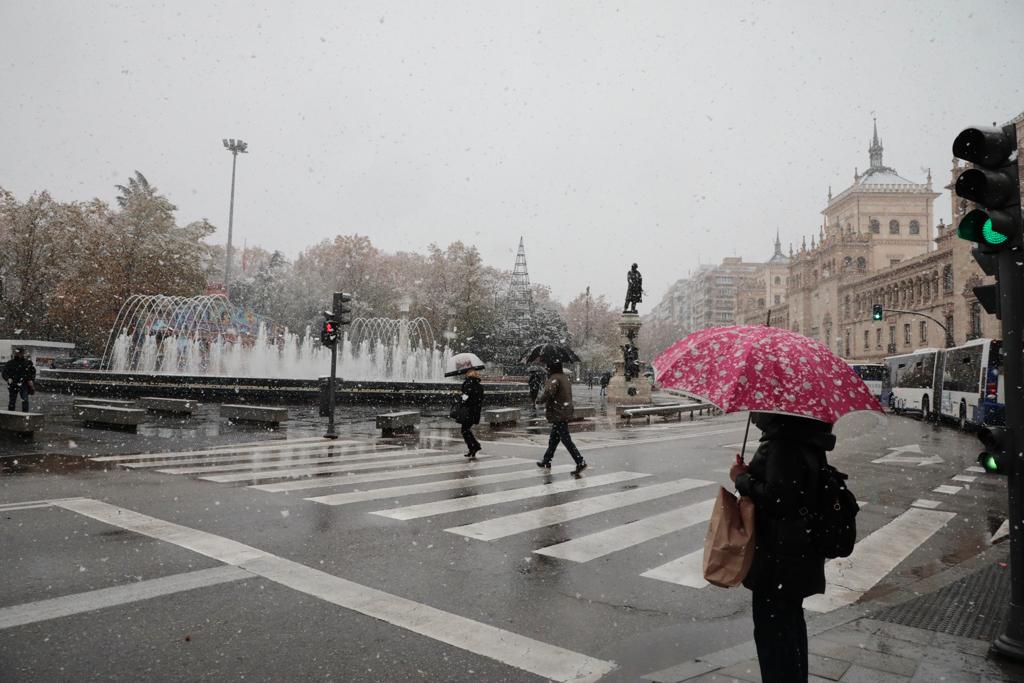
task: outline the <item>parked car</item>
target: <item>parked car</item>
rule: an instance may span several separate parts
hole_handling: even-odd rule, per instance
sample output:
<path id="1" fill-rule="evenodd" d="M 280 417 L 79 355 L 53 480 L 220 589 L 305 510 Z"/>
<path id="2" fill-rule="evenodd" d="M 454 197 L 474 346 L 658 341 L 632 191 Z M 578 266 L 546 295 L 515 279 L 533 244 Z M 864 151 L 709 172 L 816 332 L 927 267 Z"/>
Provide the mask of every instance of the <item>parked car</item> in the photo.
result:
<path id="1" fill-rule="evenodd" d="M 83 357 L 73 360 L 67 367 L 70 369 L 74 369 L 79 370 L 83 369 L 92 370 L 98 370 L 102 361 L 102 358 L 90 357 Z"/>

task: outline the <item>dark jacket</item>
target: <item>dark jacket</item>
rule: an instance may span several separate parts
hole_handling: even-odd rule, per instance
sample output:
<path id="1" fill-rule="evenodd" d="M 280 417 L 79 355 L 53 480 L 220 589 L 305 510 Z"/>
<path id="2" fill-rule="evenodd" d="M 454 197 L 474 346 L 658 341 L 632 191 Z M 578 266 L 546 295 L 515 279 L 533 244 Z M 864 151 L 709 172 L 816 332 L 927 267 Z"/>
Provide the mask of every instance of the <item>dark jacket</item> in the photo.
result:
<path id="1" fill-rule="evenodd" d="M 548 375 L 543 391 L 537 401 L 545 404 L 545 417 L 549 423 L 567 422 L 573 415 L 572 391 L 570 382 L 564 373 L 559 372 Z"/>
<path id="2" fill-rule="evenodd" d="M 480 379 L 476 377 L 467 377 L 464 381 L 461 387 L 462 400 L 466 410 L 466 418 L 459 423 L 475 425 L 480 423 L 483 402 L 484 390 Z"/>
<path id="3" fill-rule="evenodd" d="M 5 380 L 10 380 L 15 384 L 20 384 L 27 380 L 34 380 L 36 373 L 35 367 L 31 360 L 26 357 L 20 358 L 12 358 L 5 363 L 2 372 L 2 378 Z"/>
<path id="4" fill-rule="evenodd" d="M 831 426 L 814 420 L 777 415 L 765 428 L 760 446 L 749 463 L 749 470 L 736 478 L 736 487 L 740 494 L 750 497 L 755 504 L 755 550 L 753 564 L 743 583 L 750 590 L 760 592 L 779 591 L 789 597 L 803 597 L 825 592 L 824 564 L 825 559 L 812 548 L 808 525 L 801 511 L 813 510 L 817 507 L 818 472 L 825 459 L 825 452 L 834 449 L 835 438 L 830 432 Z"/>

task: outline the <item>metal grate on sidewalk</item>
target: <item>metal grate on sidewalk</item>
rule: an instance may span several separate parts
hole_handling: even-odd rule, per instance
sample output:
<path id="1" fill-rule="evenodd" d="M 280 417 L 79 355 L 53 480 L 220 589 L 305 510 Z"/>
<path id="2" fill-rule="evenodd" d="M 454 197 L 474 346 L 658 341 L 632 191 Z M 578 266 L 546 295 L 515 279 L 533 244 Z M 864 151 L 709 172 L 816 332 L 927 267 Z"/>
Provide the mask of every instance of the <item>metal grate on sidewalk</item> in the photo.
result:
<path id="1" fill-rule="evenodd" d="M 1010 568 L 994 564 L 959 580 L 933 593 L 916 598 L 873 615 L 873 619 L 951 635 L 981 640 L 993 640 L 998 634 L 1007 610 L 1010 596 Z"/>

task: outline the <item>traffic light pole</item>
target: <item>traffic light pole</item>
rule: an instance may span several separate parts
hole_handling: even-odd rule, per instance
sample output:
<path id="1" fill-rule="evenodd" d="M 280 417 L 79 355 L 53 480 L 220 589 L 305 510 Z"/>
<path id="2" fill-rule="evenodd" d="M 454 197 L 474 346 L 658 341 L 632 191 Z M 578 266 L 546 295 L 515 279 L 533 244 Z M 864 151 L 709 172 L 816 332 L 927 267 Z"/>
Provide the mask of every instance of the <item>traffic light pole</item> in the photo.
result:
<path id="1" fill-rule="evenodd" d="M 1024 351 L 1024 319 L 1019 308 L 1024 302 L 1024 270 L 1016 263 L 1022 259 L 1018 248 L 1001 252 L 998 256 L 1000 295 L 1000 307 L 1002 315 L 1003 338 L 1002 342 L 1005 396 L 1006 453 L 1011 464 L 1008 474 L 1008 511 L 1010 546 L 1009 566 L 1011 575 L 1011 590 L 1009 610 L 1003 633 L 995 640 L 993 647 L 999 654 L 1018 660 L 1024 660 L 1024 530 L 1021 523 L 1024 518 L 1024 428 L 1024 362 Z"/>
<path id="2" fill-rule="evenodd" d="M 324 437 L 328 439 L 337 439 L 338 435 L 335 429 L 335 382 L 337 355 L 337 344 L 331 345 L 331 367 L 328 382 L 328 427 Z"/>

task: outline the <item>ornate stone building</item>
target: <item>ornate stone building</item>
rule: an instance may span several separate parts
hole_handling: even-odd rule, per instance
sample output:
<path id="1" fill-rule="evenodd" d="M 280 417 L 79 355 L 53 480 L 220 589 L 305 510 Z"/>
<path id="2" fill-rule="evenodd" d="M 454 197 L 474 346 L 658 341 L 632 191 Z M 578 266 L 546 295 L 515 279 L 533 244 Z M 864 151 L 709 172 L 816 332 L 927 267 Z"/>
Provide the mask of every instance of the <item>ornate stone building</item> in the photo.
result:
<path id="1" fill-rule="evenodd" d="M 735 318 L 737 324 L 763 324 L 769 321 L 767 312 L 771 311 L 771 326 L 788 326 L 788 314 L 786 325 L 782 324 L 782 310 L 788 312 L 786 304 L 788 273 L 790 258 L 783 254 L 778 232 L 777 233 L 772 257 L 766 262 L 758 265 L 753 274 L 744 280 L 737 289 L 736 304 L 737 312 Z"/>

